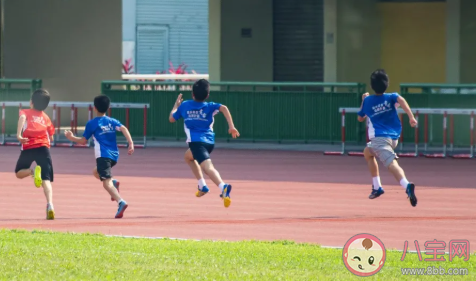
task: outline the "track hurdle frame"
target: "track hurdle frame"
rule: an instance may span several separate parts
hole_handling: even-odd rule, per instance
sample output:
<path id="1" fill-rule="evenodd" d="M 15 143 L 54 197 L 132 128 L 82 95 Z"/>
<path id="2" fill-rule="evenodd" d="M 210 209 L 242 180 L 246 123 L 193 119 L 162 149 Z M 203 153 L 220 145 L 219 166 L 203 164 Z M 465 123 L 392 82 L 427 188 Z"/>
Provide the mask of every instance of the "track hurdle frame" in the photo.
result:
<path id="1" fill-rule="evenodd" d="M 69 142 L 64 143 L 59 141 L 59 137 L 61 132 L 61 107 L 71 108 L 71 116 L 70 123 L 72 132 L 77 133 L 78 117 L 78 108 L 88 108 L 88 120 L 92 119 L 92 113 L 94 104 L 89 102 L 65 102 L 51 101 L 48 107 L 53 109 L 53 115 L 52 122 L 55 127 L 56 133 L 51 145 L 58 147 L 81 147 L 86 148 L 91 146 L 90 140 L 86 145 L 80 145 Z M 127 129 L 129 125 L 129 113 L 130 109 L 143 109 L 144 113 L 143 134 L 143 143 L 133 145 L 137 148 L 145 148 L 147 144 L 147 114 L 150 104 L 146 103 L 111 103 L 109 108 L 122 108 L 126 110 L 126 125 Z M 22 109 L 22 105 L 28 105 L 29 101 L 0 101 L 2 105 L 2 129 L 0 146 L 20 146 L 19 142 L 6 142 L 5 111 L 6 107 L 18 107 L 20 112 Z M 118 147 L 127 147 L 127 144 L 118 144 Z"/>
<path id="2" fill-rule="evenodd" d="M 470 145 L 469 154 L 453 154 L 448 156 L 457 159 L 469 159 L 474 158 L 475 144 L 475 137 L 474 122 L 476 109 L 439 109 L 419 108 L 411 109 L 417 121 L 418 121 L 421 114 L 425 115 L 424 122 L 424 151 L 421 155 L 419 152 L 419 123 L 415 128 L 415 137 L 414 152 L 406 153 L 401 152 L 396 154 L 400 157 L 414 157 L 423 156 L 429 158 L 446 158 L 448 154 L 447 136 L 448 132 L 448 116 L 450 116 L 450 145 L 449 145 L 451 153 L 454 148 L 454 123 L 452 115 L 463 115 L 470 116 Z M 441 153 L 428 153 L 428 114 L 439 115 L 443 115 L 443 144 Z M 342 138 L 341 151 L 325 151 L 323 155 L 343 155 L 347 153 L 354 155 L 351 156 L 360 156 L 360 154 L 346 151 L 345 138 L 345 131 L 346 127 L 345 122 L 347 113 L 358 113 L 361 108 L 339 108 L 339 112 L 341 113 L 341 126 Z M 398 114 L 404 114 L 404 111 L 400 108 L 397 109 Z M 400 139 L 403 143 L 403 134 Z"/>

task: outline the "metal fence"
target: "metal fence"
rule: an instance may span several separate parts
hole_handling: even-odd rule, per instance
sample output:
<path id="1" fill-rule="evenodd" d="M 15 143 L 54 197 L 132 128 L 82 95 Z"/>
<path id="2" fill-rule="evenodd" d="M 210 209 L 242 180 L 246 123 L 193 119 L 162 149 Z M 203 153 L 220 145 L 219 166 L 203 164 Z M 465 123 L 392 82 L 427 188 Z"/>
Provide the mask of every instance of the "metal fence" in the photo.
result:
<path id="1" fill-rule="evenodd" d="M 32 92 L 37 89 L 42 87 L 42 80 L 36 79 L 0 79 L 0 101 L 26 101 L 30 100 Z M 18 119 L 18 109 L 12 108 L 7 108 L 5 111 L 5 115 L 9 117 L 5 119 L 5 134 L 16 134 L 16 130 Z M 25 104 L 23 108 L 28 108 L 30 104 Z"/>
<path id="2" fill-rule="evenodd" d="M 476 108 L 476 84 L 415 84 L 400 84 L 402 96 L 407 100 L 411 107 L 417 108 L 452 108 L 461 109 Z M 470 128 L 470 118 L 467 116 L 451 116 L 450 114 L 449 119 L 448 130 L 452 127 L 454 131 L 452 132 L 454 137 L 454 145 L 458 147 L 465 147 L 469 145 L 470 141 L 469 126 Z M 442 145 L 443 141 L 443 115 L 428 115 L 429 144 L 433 146 L 438 145 Z M 408 119 L 405 115 L 403 119 L 404 129 L 403 134 L 407 142 L 413 142 L 415 138 L 415 131 L 408 126 Z M 424 119 L 420 119 L 421 126 L 424 126 Z M 448 131 L 447 138 L 451 138 L 451 132 Z M 419 135 L 420 139 L 423 139 L 424 135 Z M 423 134 L 422 129 L 419 133 Z M 453 126 L 449 125 L 453 122 Z"/>

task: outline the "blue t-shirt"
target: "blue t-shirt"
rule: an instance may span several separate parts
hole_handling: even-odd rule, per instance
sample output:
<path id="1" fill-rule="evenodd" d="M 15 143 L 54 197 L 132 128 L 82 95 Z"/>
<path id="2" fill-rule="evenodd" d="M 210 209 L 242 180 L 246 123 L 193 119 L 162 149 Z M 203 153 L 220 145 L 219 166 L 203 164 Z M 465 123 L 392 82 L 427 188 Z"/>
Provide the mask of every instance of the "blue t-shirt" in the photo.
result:
<path id="1" fill-rule="evenodd" d="M 118 161 L 119 157 L 119 151 L 117 146 L 116 135 L 116 131 L 119 131 L 122 125 L 118 120 L 105 116 L 103 117 L 97 117 L 89 121 L 86 126 L 83 136 L 84 138 L 88 139 L 92 136 L 94 141 L 95 149 L 95 154 L 96 158 L 102 157 L 111 159 L 116 162 Z"/>
<path id="2" fill-rule="evenodd" d="M 388 94 L 367 96 L 364 100 L 362 108 L 357 114 L 361 117 L 367 116 L 369 120 L 368 124 L 369 140 L 378 137 L 390 138 L 396 140 L 400 137 L 402 128 L 396 107 L 397 100 L 399 96 L 398 93 L 392 93 Z"/>
<path id="3" fill-rule="evenodd" d="M 214 139 L 215 135 L 213 131 L 214 116 L 219 112 L 220 104 L 212 102 L 199 102 L 192 100 L 184 101 L 173 115 L 174 120 L 178 120 L 184 117 L 184 129 L 187 136 L 187 142 L 202 142 L 212 144 L 214 144 Z"/>

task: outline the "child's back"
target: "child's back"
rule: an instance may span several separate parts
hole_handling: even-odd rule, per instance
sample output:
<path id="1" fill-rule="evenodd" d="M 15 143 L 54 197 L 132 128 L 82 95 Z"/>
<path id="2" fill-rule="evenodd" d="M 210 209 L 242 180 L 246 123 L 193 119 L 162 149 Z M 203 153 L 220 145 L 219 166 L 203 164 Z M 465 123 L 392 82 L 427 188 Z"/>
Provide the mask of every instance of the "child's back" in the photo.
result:
<path id="1" fill-rule="evenodd" d="M 185 130 L 187 137 L 187 142 L 199 142 L 214 143 L 214 135 L 213 129 L 214 117 L 219 111 L 221 104 L 210 102 L 199 102 L 194 100 L 190 100 L 182 103 L 181 107 L 177 111 L 174 116 L 177 120 L 183 117 Z"/>
<path id="2" fill-rule="evenodd" d="M 92 136 L 94 141 L 95 149 L 95 154 L 96 158 L 102 157 L 109 158 L 117 162 L 119 155 L 119 151 L 117 145 L 116 135 L 116 131 L 120 131 L 122 124 L 117 120 L 113 118 L 106 116 L 98 117 L 91 120 L 87 123 L 84 135 L 85 138 L 88 139 Z"/>
<path id="3" fill-rule="evenodd" d="M 369 138 L 371 139 L 375 137 L 382 137 L 394 139 L 398 139 L 401 133 L 401 125 L 396 106 L 398 97 L 398 93 L 393 93 L 389 94 L 378 94 L 366 97 L 362 107 L 362 112 L 370 119 L 369 126 Z"/>
<path id="4" fill-rule="evenodd" d="M 54 133 L 54 127 L 49 117 L 45 112 L 34 109 L 25 109 L 20 111 L 20 116 L 24 114 L 26 118 L 23 133 L 23 137 L 28 139 L 28 143 L 22 144 L 22 149 L 31 149 L 40 147 L 44 146 L 50 148 L 50 138 Z"/>

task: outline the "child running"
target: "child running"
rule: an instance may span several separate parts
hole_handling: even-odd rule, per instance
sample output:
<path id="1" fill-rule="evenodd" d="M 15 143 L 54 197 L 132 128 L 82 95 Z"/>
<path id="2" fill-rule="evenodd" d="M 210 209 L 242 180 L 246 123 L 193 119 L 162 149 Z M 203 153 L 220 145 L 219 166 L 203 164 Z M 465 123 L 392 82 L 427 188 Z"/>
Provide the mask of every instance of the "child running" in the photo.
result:
<path id="1" fill-rule="evenodd" d="M 44 111 L 48 106 L 50 99 L 49 92 L 43 89 L 37 89 L 32 95 L 30 102 L 30 109 L 21 110 L 19 114 L 19 118 L 17 130 L 17 138 L 21 144 L 21 153 L 16 165 L 15 171 L 17 178 L 21 179 L 32 176 L 34 179 L 34 183 L 37 188 L 43 187 L 44 193 L 47 201 L 46 212 L 46 220 L 54 220 L 55 214 L 53 204 L 53 199 L 52 183 L 54 179 L 52 160 L 50 153 L 50 139 L 52 142 L 55 129 L 49 117 Z M 34 161 L 37 165 L 34 170 L 29 169 Z"/>
<path id="2" fill-rule="evenodd" d="M 228 123 L 229 128 L 228 132 L 235 138 L 239 137 L 239 132 L 235 127 L 229 110 L 226 106 L 217 103 L 204 101 L 209 97 L 210 85 L 207 80 L 202 79 L 195 82 L 192 89 L 192 96 L 193 100 L 186 101 L 182 103 L 182 94 L 179 95 L 169 116 L 169 120 L 172 124 L 181 118 L 184 118 L 184 129 L 187 136 L 187 141 L 189 148 L 185 154 L 185 161 L 190 167 L 194 175 L 198 181 L 198 189 L 196 196 L 201 197 L 207 194 L 209 190 L 203 176 L 202 169 L 220 189 L 225 208 L 230 207 L 231 201 L 230 194 L 232 189 L 232 185 L 224 183 L 219 173 L 214 167 L 210 159 L 210 155 L 214 148 L 214 142 L 215 135 L 213 131 L 214 116 L 220 112 L 223 113 Z"/>
<path id="3" fill-rule="evenodd" d="M 65 135 L 70 141 L 85 145 L 92 136 L 94 141 L 95 154 L 96 158 L 96 167 L 93 171 L 93 175 L 102 182 L 105 189 L 110 195 L 112 201 L 118 202 L 118 209 L 115 218 L 122 218 L 124 213 L 128 206 L 127 202 L 120 197 L 119 190 L 119 181 L 112 179 L 111 169 L 116 165 L 119 158 L 119 152 L 116 139 L 116 131 L 121 131 L 128 141 L 128 154 L 131 155 L 134 151 L 134 145 L 130 134 L 127 128 L 121 124 L 118 120 L 105 116 L 110 106 L 110 100 L 107 96 L 101 95 L 94 98 L 94 110 L 97 117 L 89 121 L 86 126 L 83 137 L 75 137 L 73 133 L 69 130 L 65 131 Z"/>
<path id="4" fill-rule="evenodd" d="M 409 117 L 409 122 L 412 127 L 416 126 L 417 122 L 408 104 L 405 99 L 396 93 L 389 94 L 385 93 L 389 84 L 389 77 L 383 69 L 379 69 L 370 74 L 371 86 L 376 95 L 369 96 L 366 92 L 362 97 L 362 102 L 361 109 L 358 113 L 358 121 L 363 122 L 368 116 L 368 132 L 370 141 L 364 151 L 364 155 L 373 180 L 372 191 L 368 199 L 374 199 L 385 193 L 380 181 L 378 165 L 375 157 L 380 160 L 405 190 L 410 202 L 414 208 L 417 204 L 417 199 L 415 195 L 415 185 L 407 180 L 404 172 L 397 162 L 398 157 L 394 151 L 398 143 L 402 128 L 400 120 L 398 116 L 396 104 L 399 104 Z"/>

